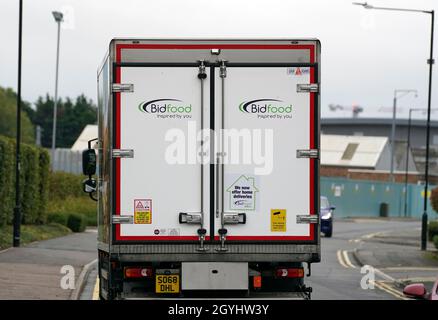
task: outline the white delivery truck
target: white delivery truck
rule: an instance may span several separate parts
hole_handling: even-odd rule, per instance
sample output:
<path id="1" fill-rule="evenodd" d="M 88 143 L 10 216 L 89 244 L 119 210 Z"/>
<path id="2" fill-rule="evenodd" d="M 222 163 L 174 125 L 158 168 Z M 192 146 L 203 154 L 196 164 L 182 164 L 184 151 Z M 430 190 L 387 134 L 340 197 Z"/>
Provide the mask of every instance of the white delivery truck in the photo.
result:
<path id="1" fill-rule="evenodd" d="M 304 284 L 304 277 L 310 275 L 311 264 L 320 261 L 319 202 L 320 76 L 320 44 L 318 40 L 277 39 L 273 40 L 180 40 L 113 39 L 98 75 L 98 152 L 91 148 L 83 152 L 83 172 L 90 177 L 84 181 L 84 190 L 98 202 L 98 243 L 100 298 L 107 299 L 204 296 L 222 294 L 228 296 L 285 296 L 310 298 L 311 289 Z"/>

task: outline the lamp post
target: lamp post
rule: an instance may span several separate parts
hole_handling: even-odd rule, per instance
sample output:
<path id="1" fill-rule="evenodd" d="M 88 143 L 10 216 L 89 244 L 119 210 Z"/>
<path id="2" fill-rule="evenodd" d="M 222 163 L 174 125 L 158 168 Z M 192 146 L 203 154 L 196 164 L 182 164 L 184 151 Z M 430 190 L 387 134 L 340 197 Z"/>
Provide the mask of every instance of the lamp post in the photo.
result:
<path id="1" fill-rule="evenodd" d="M 407 141 L 406 157 L 405 170 L 405 191 L 404 212 L 404 217 L 407 217 L 407 208 L 408 196 L 407 192 L 408 188 L 408 177 L 409 159 L 410 139 L 411 130 L 411 126 L 412 112 L 420 111 L 425 112 L 427 112 L 427 108 L 412 108 L 410 109 L 409 110 L 409 117 L 408 124 Z M 430 110 L 434 112 L 438 110 L 438 109 L 434 108 Z"/>
<path id="2" fill-rule="evenodd" d="M 425 176 L 424 200 L 423 205 L 422 226 L 421 229 L 421 250 L 426 250 L 427 246 L 427 232 L 428 216 L 427 212 L 428 190 L 428 186 L 429 178 L 428 180 L 429 168 L 429 157 L 430 125 L 431 104 L 432 88 L 432 68 L 434 63 L 433 54 L 434 21 L 434 10 L 422 10 L 399 8 L 375 7 L 365 2 L 366 3 L 353 3 L 353 4 L 362 6 L 366 9 L 371 9 L 392 11 L 422 13 L 429 14 L 431 18 L 431 26 L 430 49 L 430 55 L 427 61 L 429 68 L 428 96 L 427 118 L 426 141 L 426 153 Z"/>
<path id="3" fill-rule="evenodd" d="M 20 152 L 21 134 L 21 83 L 22 51 L 22 23 L 23 1 L 21 0 L 19 2 L 19 23 L 18 46 L 18 72 L 17 95 L 17 102 L 16 125 L 16 152 L 15 175 L 15 187 L 16 191 L 15 198 L 15 203 L 13 219 L 13 247 L 20 247 L 21 212 L 20 183 L 20 170 L 21 156 Z"/>
<path id="4" fill-rule="evenodd" d="M 398 99 L 410 93 L 415 93 L 415 97 L 417 97 L 417 90 L 407 89 L 396 89 L 395 91 L 394 89 L 393 108 L 393 114 L 391 132 L 391 152 L 390 173 L 390 182 L 394 182 L 394 172 L 395 152 L 395 137 L 396 119 L 396 115 L 397 99 Z"/>
<path id="5" fill-rule="evenodd" d="M 52 13 L 55 20 L 57 24 L 57 46 L 56 65 L 55 88 L 54 106 L 53 117 L 52 141 L 51 151 L 52 157 L 52 170 L 54 170 L 56 142 L 56 133 L 57 115 L 58 93 L 58 81 L 59 59 L 60 37 L 60 26 L 63 19 L 63 14 L 57 11 L 53 11 Z"/>

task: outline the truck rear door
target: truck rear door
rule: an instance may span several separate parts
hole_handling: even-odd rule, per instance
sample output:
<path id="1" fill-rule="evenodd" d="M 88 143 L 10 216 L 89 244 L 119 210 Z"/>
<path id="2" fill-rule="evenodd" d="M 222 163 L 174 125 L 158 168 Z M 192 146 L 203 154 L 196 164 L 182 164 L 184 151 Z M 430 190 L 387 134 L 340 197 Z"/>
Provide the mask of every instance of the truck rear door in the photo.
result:
<path id="1" fill-rule="evenodd" d="M 207 200 L 203 195 L 205 166 L 200 163 L 197 156 L 201 143 L 195 138 L 203 125 L 201 118 L 209 116 L 204 114 L 203 105 L 207 103 L 209 88 L 205 85 L 203 80 L 198 78 L 199 68 L 195 65 L 178 67 L 174 65 L 119 67 L 116 76 L 117 82 L 133 85 L 133 92 L 116 93 L 115 128 L 116 126 L 115 148 L 124 152 L 133 150 L 133 156 L 116 158 L 115 173 L 115 194 L 116 212 L 123 216 L 133 217 L 133 223 L 116 225 L 115 240 L 152 241 L 198 241 L 197 231 L 199 224 L 179 223 L 179 212 L 203 214 L 201 208 Z M 210 225 L 209 216 L 205 215 L 200 223 Z"/>
<path id="2" fill-rule="evenodd" d="M 318 243 L 318 213 L 319 193 L 318 178 L 319 120 L 316 50 L 316 45 L 193 44 L 175 45 L 163 44 L 118 44 L 113 78 L 114 120 L 113 156 L 114 160 L 114 217 L 130 218 L 118 224 L 114 219 L 113 239 L 115 243 L 197 243 L 203 240 L 212 253 L 227 251 L 226 243 Z"/>
<path id="3" fill-rule="evenodd" d="M 225 233 L 227 241 L 280 241 L 291 242 L 315 240 L 315 225 L 309 224 L 309 218 L 316 213 L 317 198 L 315 199 L 317 185 L 314 159 L 306 156 L 310 150 L 318 149 L 315 120 L 317 116 L 314 93 L 301 88 L 309 89 L 308 85 L 315 82 L 315 71 L 313 67 L 296 65 L 254 64 L 234 64 L 229 60 L 216 74 L 215 82 L 216 104 L 216 126 L 222 130 L 217 170 L 219 183 L 216 195 L 218 209 L 215 216 L 215 239 L 220 239 L 220 233 Z M 240 223 L 236 223 L 239 217 L 232 218 L 237 214 L 241 215 Z"/>

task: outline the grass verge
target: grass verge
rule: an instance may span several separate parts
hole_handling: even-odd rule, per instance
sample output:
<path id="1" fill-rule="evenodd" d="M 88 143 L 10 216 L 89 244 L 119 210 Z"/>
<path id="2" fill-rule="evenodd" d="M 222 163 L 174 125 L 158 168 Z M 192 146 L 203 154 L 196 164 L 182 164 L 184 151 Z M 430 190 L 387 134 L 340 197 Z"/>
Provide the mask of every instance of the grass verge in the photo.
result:
<path id="1" fill-rule="evenodd" d="M 66 235 L 72 232 L 70 229 L 60 224 L 54 223 L 44 225 L 21 225 L 21 244 L 24 245 L 36 241 L 40 241 L 58 237 Z M 12 246 L 12 238 L 13 230 L 12 226 L 8 225 L 0 228 L 0 250 L 5 249 Z"/>
<path id="2" fill-rule="evenodd" d="M 85 217 L 86 222 L 86 226 L 97 226 L 97 203 L 91 200 L 88 196 L 84 194 L 83 196 L 77 197 L 67 197 L 64 199 L 51 199 L 48 204 L 47 209 L 48 216 L 55 214 L 58 215 L 65 216 L 65 222 L 70 214 L 79 214 Z M 62 221 L 55 221 L 60 223 Z"/>
<path id="3" fill-rule="evenodd" d="M 438 251 L 432 252 L 434 251 L 428 251 L 424 253 L 425 257 L 430 260 L 432 260 L 438 263 Z"/>

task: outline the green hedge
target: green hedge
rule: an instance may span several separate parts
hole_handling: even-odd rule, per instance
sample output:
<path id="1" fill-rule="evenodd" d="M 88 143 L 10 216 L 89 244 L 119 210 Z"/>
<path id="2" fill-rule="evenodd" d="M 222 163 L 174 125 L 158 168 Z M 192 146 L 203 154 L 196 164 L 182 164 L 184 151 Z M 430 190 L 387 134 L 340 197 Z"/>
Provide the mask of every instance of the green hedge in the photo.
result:
<path id="1" fill-rule="evenodd" d="M 86 221 L 84 216 L 80 214 L 71 214 L 68 216 L 67 223 L 67 227 L 74 232 L 81 232 L 85 231 L 86 225 Z"/>
<path id="2" fill-rule="evenodd" d="M 78 175 L 62 172 L 54 172 L 50 174 L 49 181 L 49 186 L 50 200 L 60 200 L 65 199 L 69 197 L 84 197 L 87 195 L 83 192 L 82 185 L 82 181 L 86 177 Z"/>
<path id="3" fill-rule="evenodd" d="M 438 235 L 437 235 L 433 237 L 433 242 L 436 248 L 438 249 Z"/>
<path id="4" fill-rule="evenodd" d="M 97 226 L 97 203 L 89 198 L 89 195 L 83 192 L 82 187 L 82 182 L 85 178 L 84 176 L 61 172 L 51 172 L 49 178 L 49 190 L 50 198 L 46 210 L 48 213 L 50 219 L 59 219 L 59 223 L 64 224 L 62 221 L 67 220 L 70 214 L 81 214 L 85 219 L 87 226 Z M 57 216 L 62 214 L 63 218 Z"/>
<path id="5" fill-rule="evenodd" d="M 12 221 L 12 215 L 15 202 L 14 173 L 14 144 L 12 139 L 6 138 L 0 135 L 0 227 Z"/>
<path id="6" fill-rule="evenodd" d="M 428 225 L 428 237 L 429 241 L 433 241 L 434 236 L 438 236 L 438 221 L 430 221 Z"/>
<path id="7" fill-rule="evenodd" d="M 47 177 L 49 176 L 49 155 L 47 151 L 38 147 L 22 143 L 21 148 L 20 192 L 22 213 L 22 222 L 26 224 L 43 223 L 46 221 L 46 208 L 48 189 Z M 15 140 L 0 136 L 0 226 L 12 223 L 13 211 L 15 204 Z"/>

